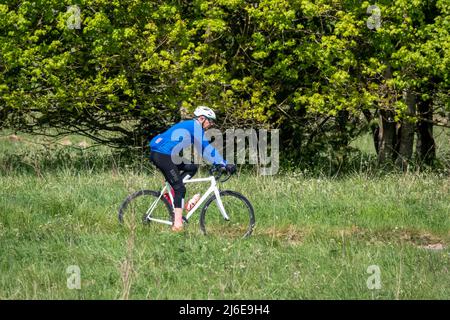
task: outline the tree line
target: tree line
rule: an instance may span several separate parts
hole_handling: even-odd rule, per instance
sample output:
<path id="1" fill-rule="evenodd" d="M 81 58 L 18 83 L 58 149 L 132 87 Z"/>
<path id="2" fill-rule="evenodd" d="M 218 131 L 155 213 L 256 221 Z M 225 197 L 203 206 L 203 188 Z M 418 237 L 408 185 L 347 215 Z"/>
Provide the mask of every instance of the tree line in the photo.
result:
<path id="1" fill-rule="evenodd" d="M 337 0 L 165 0 L 39 0 L 29 1 L 7 0 L 0 4 L 0 127 L 26 132 L 60 135 L 70 133 L 83 134 L 100 143 L 122 148 L 145 147 L 148 137 L 181 119 L 199 104 L 206 104 L 218 110 L 221 128 L 245 128 L 252 127 L 279 128 L 283 154 L 295 161 L 316 161 L 317 157 L 331 154 L 346 158 L 351 140 L 368 130 L 372 133 L 378 161 L 406 168 L 413 158 L 431 165 L 436 158 L 433 126 L 447 126 L 450 115 L 450 2 L 446 0 L 383 0 L 377 1 Z"/>

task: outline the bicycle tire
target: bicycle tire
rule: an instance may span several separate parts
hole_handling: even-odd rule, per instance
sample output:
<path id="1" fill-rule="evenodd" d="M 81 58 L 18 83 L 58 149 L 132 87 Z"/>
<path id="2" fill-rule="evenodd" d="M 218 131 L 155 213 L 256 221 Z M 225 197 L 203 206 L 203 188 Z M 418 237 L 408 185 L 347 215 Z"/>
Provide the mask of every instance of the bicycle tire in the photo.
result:
<path id="1" fill-rule="evenodd" d="M 139 190 L 127 196 L 120 206 L 118 212 L 118 218 L 120 223 L 124 225 L 124 218 L 126 214 L 127 210 L 131 204 L 136 203 L 138 198 L 140 202 L 145 198 L 145 202 L 149 204 L 153 203 L 160 195 L 160 191 L 148 190 Z M 165 197 L 161 197 L 160 201 L 165 204 L 162 206 L 158 203 L 157 207 L 160 212 L 161 217 L 158 218 L 166 219 L 169 218 L 173 223 L 174 214 L 172 208 L 170 204 Z M 141 219 L 141 223 L 147 224 L 151 222 L 151 221 L 145 219 L 146 217 L 146 212 L 139 212 L 142 214 Z M 148 210 L 149 205 L 147 205 Z"/>
<path id="2" fill-rule="evenodd" d="M 229 222 L 225 220 L 218 209 L 217 205 L 214 206 L 214 210 L 211 204 L 217 198 L 213 195 L 207 199 L 203 208 L 202 209 L 200 217 L 200 229 L 206 236 L 206 228 L 207 212 L 209 208 L 210 222 L 213 218 L 212 214 L 220 217 L 214 217 L 215 226 L 213 227 L 219 230 L 223 235 L 226 230 L 233 238 L 238 234 L 243 234 L 242 238 L 246 238 L 252 235 L 255 224 L 255 218 L 253 206 L 247 198 L 241 194 L 237 192 L 229 190 L 220 191 L 220 196 L 225 209 L 230 218 Z M 228 200 L 232 198 L 240 205 L 235 206 L 230 205 Z"/>

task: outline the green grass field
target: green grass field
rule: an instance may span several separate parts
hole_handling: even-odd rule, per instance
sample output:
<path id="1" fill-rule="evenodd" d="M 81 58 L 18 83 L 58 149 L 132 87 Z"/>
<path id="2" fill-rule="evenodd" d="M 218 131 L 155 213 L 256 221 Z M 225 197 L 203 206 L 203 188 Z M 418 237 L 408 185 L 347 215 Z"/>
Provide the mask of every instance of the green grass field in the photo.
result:
<path id="1" fill-rule="evenodd" d="M 84 150 L 72 148 L 84 139 L 72 137 L 72 146 L 34 144 L 45 140 L 29 137 L 14 142 L 5 133 L 0 141 L 0 299 L 450 299 L 450 178 L 441 173 L 376 174 L 365 172 L 331 178 L 295 172 L 266 177 L 242 173 L 224 184 L 222 188 L 236 190 L 246 195 L 254 205 L 257 226 L 252 238 L 237 240 L 218 233 L 200 234 L 198 219 L 193 219 L 184 233 L 174 235 L 168 227 L 156 232 L 154 228 L 139 226 L 134 230 L 118 225 L 117 210 L 122 200 L 132 191 L 143 188 L 156 189 L 160 187 L 162 176 L 151 171 L 148 163 L 126 166 L 126 161 L 114 155 L 106 148 Z M 81 289 L 69 289 L 67 267 L 77 265 L 81 272 Z M 375 265 L 379 268 L 380 288 L 376 289 L 370 286 L 375 275 L 367 272 Z"/>

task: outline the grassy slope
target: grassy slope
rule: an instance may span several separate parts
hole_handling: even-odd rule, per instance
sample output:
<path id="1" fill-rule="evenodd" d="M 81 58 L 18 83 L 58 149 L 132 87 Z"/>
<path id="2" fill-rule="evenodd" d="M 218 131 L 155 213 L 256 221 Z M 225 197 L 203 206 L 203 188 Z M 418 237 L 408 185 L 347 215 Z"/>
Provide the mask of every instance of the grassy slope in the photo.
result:
<path id="1" fill-rule="evenodd" d="M 2 154 L 0 182 L 2 186 L 0 201 L 0 299 L 108 298 L 161 299 L 316 299 L 342 298 L 357 299 L 385 298 L 390 299 L 448 299 L 450 295 L 449 251 L 450 237 L 449 178 L 431 174 L 390 175 L 371 177 L 362 173 L 338 179 L 317 179 L 293 173 L 285 176 L 261 177 L 242 175 L 227 182 L 224 187 L 242 192 L 249 197 L 255 207 L 257 226 L 254 236 L 246 241 L 229 239 L 217 234 L 201 236 L 196 220 L 184 234 L 173 234 L 165 229 L 157 233 L 150 228 L 138 227 L 134 233 L 118 225 L 116 214 L 118 205 L 130 191 L 140 188 L 157 188 L 160 184 L 160 175 L 136 173 L 118 167 L 93 152 L 81 156 L 72 152 L 52 151 L 46 155 L 54 165 L 42 166 L 37 152 L 21 158 L 22 165 L 3 160 L 9 154 L 19 154 L 26 145 L 28 150 L 34 146 L 22 142 L 16 143 L 4 139 L 0 142 Z M 66 267 L 77 264 L 81 270 L 81 290 L 69 290 L 66 285 L 68 276 Z M 370 275 L 366 269 L 371 265 L 379 265 L 381 273 L 381 290 L 368 290 L 366 282 Z M 440 243 L 444 250 L 425 250 L 423 246 Z M 56 161 L 50 158 L 55 154 L 61 155 Z"/>

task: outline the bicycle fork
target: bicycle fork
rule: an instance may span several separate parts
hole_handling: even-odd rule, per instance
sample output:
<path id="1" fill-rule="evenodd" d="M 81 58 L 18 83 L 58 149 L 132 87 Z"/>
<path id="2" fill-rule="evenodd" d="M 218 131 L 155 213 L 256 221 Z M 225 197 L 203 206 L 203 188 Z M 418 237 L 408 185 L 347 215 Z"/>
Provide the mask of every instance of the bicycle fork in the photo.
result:
<path id="1" fill-rule="evenodd" d="M 230 221 L 230 219 L 225 210 L 222 202 L 221 199 L 219 190 L 216 188 L 215 187 L 214 194 L 215 192 L 216 202 L 217 204 L 220 212 L 222 215 L 225 221 Z"/>

